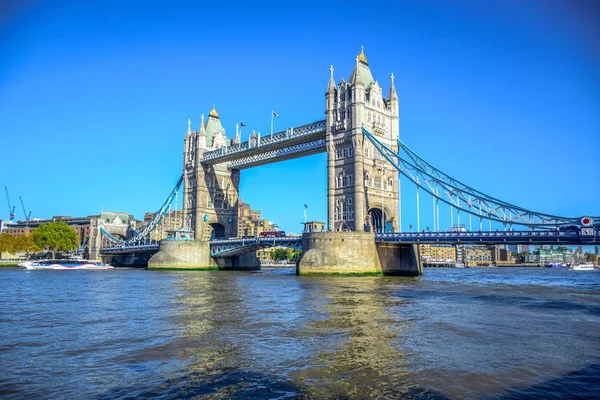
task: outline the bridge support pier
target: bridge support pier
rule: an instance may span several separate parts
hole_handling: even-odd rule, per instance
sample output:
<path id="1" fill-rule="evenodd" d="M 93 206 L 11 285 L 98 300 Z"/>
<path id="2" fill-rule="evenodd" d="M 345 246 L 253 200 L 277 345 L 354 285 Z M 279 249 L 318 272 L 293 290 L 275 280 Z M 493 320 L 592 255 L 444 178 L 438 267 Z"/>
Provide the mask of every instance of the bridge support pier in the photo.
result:
<path id="1" fill-rule="evenodd" d="M 219 270 L 236 270 L 240 271 L 259 270 L 261 265 L 260 261 L 256 255 L 256 252 L 252 252 L 233 257 L 223 258 L 216 258 L 215 261 L 218 266 Z"/>
<path id="2" fill-rule="evenodd" d="M 383 273 L 386 275 L 409 276 L 416 276 L 423 274 L 423 268 L 418 244 L 412 244 L 390 243 L 383 242 L 377 244 L 377 250 Z"/>
<path id="3" fill-rule="evenodd" d="M 314 232 L 304 233 L 302 239 L 303 254 L 297 264 L 297 275 L 323 274 L 346 274 L 377 275 L 381 274 L 382 270 L 376 248 L 373 234 L 369 232 L 349 232 L 332 231 L 328 232 Z"/>
<path id="4" fill-rule="evenodd" d="M 160 243 L 160 251 L 151 257 L 148 263 L 148 269 L 193 269 L 197 270 L 216 269 L 218 268 L 214 261 L 211 257 L 209 243 L 205 241 L 195 240 L 162 240 Z"/>

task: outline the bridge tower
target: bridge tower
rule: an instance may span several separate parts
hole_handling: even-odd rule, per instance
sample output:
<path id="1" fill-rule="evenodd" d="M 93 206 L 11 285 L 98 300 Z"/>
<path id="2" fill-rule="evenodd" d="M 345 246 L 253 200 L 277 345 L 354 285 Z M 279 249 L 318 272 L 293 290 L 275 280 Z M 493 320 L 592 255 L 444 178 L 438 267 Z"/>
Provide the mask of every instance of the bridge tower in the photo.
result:
<path id="1" fill-rule="evenodd" d="M 363 125 L 389 147 L 397 152 L 399 133 L 399 102 L 394 83 L 394 74 L 391 75 L 391 83 L 387 98 L 383 98 L 383 89 L 373 77 L 363 48 L 356 58 L 356 64 L 348 82 L 342 79 L 336 87 L 333 75 L 333 65 L 330 69 L 330 77 L 326 93 L 326 129 L 328 160 L 328 214 L 329 230 L 342 231 L 363 231 L 371 228 L 379 232 L 383 231 L 398 232 L 399 195 L 397 170 L 376 151 L 368 140 L 364 140 L 362 132 Z"/>
<path id="2" fill-rule="evenodd" d="M 184 185 L 184 227 L 188 227 L 194 230 L 196 239 L 206 241 L 212 238 L 237 236 L 240 171 L 235 169 L 229 170 L 225 164 L 219 165 L 204 165 L 200 163 L 202 156 L 205 151 L 215 150 L 232 144 L 232 140 L 228 139 L 214 105 L 205 123 L 203 114 L 199 130 L 194 132 L 191 127 L 192 122 L 188 121 L 188 128 L 184 141 L 184 163 L 183 167 Z M 236 128 L 236 133 L 233 143 L 239 143 L 240 138 Z"/>

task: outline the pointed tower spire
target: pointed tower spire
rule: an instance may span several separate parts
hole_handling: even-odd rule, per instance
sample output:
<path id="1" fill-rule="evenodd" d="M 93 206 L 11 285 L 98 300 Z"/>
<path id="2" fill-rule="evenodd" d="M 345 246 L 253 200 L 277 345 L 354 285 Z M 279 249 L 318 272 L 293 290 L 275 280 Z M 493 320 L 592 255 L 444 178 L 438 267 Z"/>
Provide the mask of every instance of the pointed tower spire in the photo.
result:
<path id="1" fill-rule="evenodd" d="M 240 142 L 239 126 L 240 125 L 236 123 L 236 131 L 235 136 L 233 142 L 235 144 L 239 144 Z"/>
<path id="2" fill-rule="evenodd" d="M 391 75 L 391 84 L 388 96 L 389 101 L 390 100 L 397 100 L 398 98 L 395 87 L 395 83 L 394 79 L 395 79 L 393 72 Z"/>
<path id="3" fill-rule="evenodd" d="M 192 134 L 191 125 L 191 119 L 188 119 L 188 126 L 186 134 L 186 137 L 188 137 Z"/>
<path id="4" fill-rule="evenodd" d="M 331 65 L 330 68 L 330 77 L 327 89 L 327 93 L 334 93 L 335 91 L 336 86 L 334 80 L 333 74 L 334 70 L 333 65 Z"/>
<path id="5" fill-rule="evenodd" d="M 199 130 L 198 147 L 202 149 L 206 149 L 207 148 L 206 139 L 206 131 L 204 121 L 204 114 L 202 114 L 201 117 L 201 122 Z"/>
<path id="6" fill-rule="evenodd" d="M 361 52 L 356 57 L 356 65 L 350 77 L 349 82 L 351 85 L 362 84 L 366 90 L 374 81 L 368 65 L 367 59 L 364 53 L 364 46 L 361 46 Z"/>

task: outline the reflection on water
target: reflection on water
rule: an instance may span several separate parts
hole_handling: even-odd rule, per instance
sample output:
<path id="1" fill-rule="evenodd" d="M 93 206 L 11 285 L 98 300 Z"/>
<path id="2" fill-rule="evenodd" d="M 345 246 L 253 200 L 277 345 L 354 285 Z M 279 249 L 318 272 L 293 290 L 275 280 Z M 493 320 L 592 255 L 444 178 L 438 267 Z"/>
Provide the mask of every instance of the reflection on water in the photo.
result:
<path id="1" fill-rule="evenodd" d="M 8 398 L 306 398 L 539 398 L 551 393 L 558 398 L 572 397 L 593 398 L 600 384 L 600 298 L 600 273 L 533 269 L 435 270 L 419 278 L 365 277 L 296 277 L 292 271 L 270 270 L 254 273 L 217 272 L 89 271 L 0 271 L 0 299 L 5 306 L 0 321 L 0 369 L 0 394 Z"/>

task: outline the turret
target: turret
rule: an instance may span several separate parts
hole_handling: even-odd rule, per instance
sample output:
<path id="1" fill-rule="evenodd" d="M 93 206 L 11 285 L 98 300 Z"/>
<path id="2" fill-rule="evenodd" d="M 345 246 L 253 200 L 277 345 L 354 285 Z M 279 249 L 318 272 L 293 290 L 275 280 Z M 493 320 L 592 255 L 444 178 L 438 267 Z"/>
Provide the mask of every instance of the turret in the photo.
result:
<path id="1" fill-rule="evenodd" d="M 240 124 L 236 124 L 236 131 L 235 136 L 233 142 L 233 144 L 239 144 L 240 142 L 239 125 Z"/>
<path id="2" fill-rule="evenodd" d="M 330 67 L 330 76 L 326 93 L 326 122 L 327 126 L 331 126 L 335 120 L 335 111 L 336 91 L 336 87 L 333 76 L 334 69 L 332 64 Z"/>
<path id="3" fill-rule="evenodd" d="M 390 89 L 388 95 L 388 101 L 389 107 L 393 114 L 393 115 L 397 115 L 398 105 L 398 98 L 395 87 L 394 78 L 395 78 L 393 72 L 391 75 L 391 84 Z"/>
<path id="4" fill-rule="evenodd" d="M 191 150 L 191 142 L 192 134 L 191 125 L 191 121 L 192 120 L 188 119 L 188 126 L 186 134 L 184 140 L 184 160 L 188 160 L 189 158 L 189 154 Z"/>
<path id="5" fill-rule="evenodd" d="M 207 149 L 206 136 L 206 130 L 204 124 L 204 114 L 202 114 L 201 117 L 201 122 L 199 130 L 198 147 L 198 149 L 202 149 L 203 150 Z"/>

